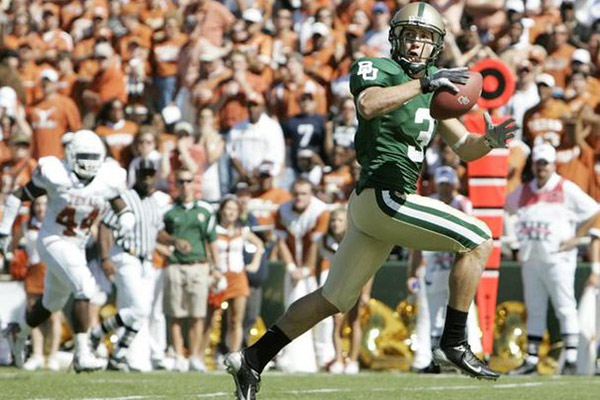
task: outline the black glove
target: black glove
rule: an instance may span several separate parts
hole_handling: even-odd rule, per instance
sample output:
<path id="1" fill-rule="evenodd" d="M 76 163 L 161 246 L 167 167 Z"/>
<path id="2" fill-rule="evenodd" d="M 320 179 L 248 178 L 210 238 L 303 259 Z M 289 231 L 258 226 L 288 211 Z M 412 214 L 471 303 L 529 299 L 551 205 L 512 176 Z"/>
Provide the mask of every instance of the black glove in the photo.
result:
<path id="1" fill-rule="evenodd" d="M 424 77 L 420 79 L 421 87 L 421 91 L 424 93 L 428 93 L 436 91 L 441 88 L 445 88 L 454 93 L 459 93 L 458 88 L 453 84 L 456 83 L 465 84 L 469 77 L 467 67 L 459 67 L 461 68 L 441 69 L 434 73 L 433 75 Z"/>
<path id="2" fill-rule="evenodd" d="M 514 133 L 518 128 L 514 118 L 510 118 L 499 124 L 494 125 L 489 114 L 485 111 L 484 116 L 486 131 L 484 138 L 485 143 L 490 149 L 499 148 L 506 148 L 507 144 L 507 140 L 514 138 Z"/>

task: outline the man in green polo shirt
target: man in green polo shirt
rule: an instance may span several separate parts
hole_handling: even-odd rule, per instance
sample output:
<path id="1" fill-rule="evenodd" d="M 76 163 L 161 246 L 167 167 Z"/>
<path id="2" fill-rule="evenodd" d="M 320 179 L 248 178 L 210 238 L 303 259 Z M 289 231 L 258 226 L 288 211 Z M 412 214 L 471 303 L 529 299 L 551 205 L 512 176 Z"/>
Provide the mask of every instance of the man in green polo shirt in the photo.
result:
<path id="1" fill-rule="evenodd" d="M 190 317 L 190 352 L 189 369 L 199 371 L 206 369 L 199 350 L 201 342 L 204 320 L 206 316 L 210 274 L 209 259 L 216 265 L 218 262 L 216 240 L 216 214 L 210 204 L 195 199 L 192 183 L 194 175 L 188 170 L 179 170 L 176 175 L 180 196 L 172 208 L 164 216 L 165 231 L 160 239 L 169 237 L 173 250 L 165 273 L 164 292 L 164 313 L 171 317 L 170 330 L 177 355 L 176 370 L 185 371 L 188 364 L 184 356 L 183 336 L 181 330 L 181 319 Z"/>

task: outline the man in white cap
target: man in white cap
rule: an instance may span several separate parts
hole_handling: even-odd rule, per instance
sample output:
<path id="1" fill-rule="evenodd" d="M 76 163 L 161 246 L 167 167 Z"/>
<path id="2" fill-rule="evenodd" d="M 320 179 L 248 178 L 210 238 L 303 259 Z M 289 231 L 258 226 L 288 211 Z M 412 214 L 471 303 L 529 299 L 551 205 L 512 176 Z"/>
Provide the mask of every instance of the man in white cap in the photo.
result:
<path id="1" fill-rule="evenodd" d="M 596 202 L 574 183 L 563 178 L 555 172 L 556 150 L 547 142 L 534 147 L 532 153 L 533 181 L 521 185 L 509 195 L 505 206 L 508 212 L 517 215 L 516 233 L 520 243 L 519 259 L 522 264 L 522 277 L 527 315 L 527 331 L 528 335 L 527 356 L 523 363 L 511 373 L 517 375 L 535 373 L 539 359 L 538 350 L 545 330 L 548 301 L 550 299 L 559 322 L 565 348 L 563 374 L 575 374 L 579 328 L 574 290 L 574 282 L 577 258 L 576 239 L 587 234 L 599 213 L 600 208 Z"/>
<path id="2" fill-rule="evenodd" d="M 414 293 L 424 289 L 425 295 L 420 297 L 419 314 L 426 313 L 430 321 L 421 321 L 428 329 L 417 329 L 417 335 L 429 333 L 430 337 L 430 347 L 426 349 L 420 349 L 424 354 L 421 360 L 429 360 L 429 365 L 413 365 L 414 368 L 423 373 L 441 373 L 440 367 L 432 359 L 431 349 L 439 345 L 443 330 L 446 316 L 446 306 L 449 296 L 449 290 L 448 281 L 455 254 L 450 252 L 412 250 L 409 267 L 407 285 L 409 292 Z M 440 166 L 435 170 L 434 181 L 436 192 L 430 197 L 443 202 L 469 215 L 473 213 L 473 205 L 468 198 L 458 193 L 459 181 L 455 169 L 449 166 Z M 475 353 L 482 352 L 482 347 L 478 332 L 477 314 L 473 304 L 471 304 L 467 321 L 467 334 L 469 343 Z M 423 277 L 419 270 L 422 265 L 426 268 Z M 428 340 L 419 340 L 418 343 L 426 344 Z"/>

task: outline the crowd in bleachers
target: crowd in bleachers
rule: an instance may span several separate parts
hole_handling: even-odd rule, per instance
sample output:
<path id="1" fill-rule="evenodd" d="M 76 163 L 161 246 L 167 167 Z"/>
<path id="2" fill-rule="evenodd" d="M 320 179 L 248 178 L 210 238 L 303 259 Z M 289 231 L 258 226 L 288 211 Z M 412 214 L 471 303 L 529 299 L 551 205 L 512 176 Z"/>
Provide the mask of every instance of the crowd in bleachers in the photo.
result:
<path id="1" fill-rule="evenodd" d="M 178 197 L 177 171 L 184 169 L 192 172 L 195 197 L 217 207 L 227 194 L 234 194 L 240 220 L 261 237 L 267 259 L 301 267 L 311 258 L 308 242 L 328 233 L 327 212 L 345 204 L 361 171 L 353 149 L 358 120 L 349 88 L 350 65 L 359 57 L 389 57 L 388 29 L 391 16 L 408 0 L 7 0 L 0 4 L 0 186 L 2 197 L 29 181 L 39 158 L 50 155 L 64 157 L 64 147 L 73 131 L 92 129 L 105 141 L 110 156 L 129 172 L 129 186 L 134 184 L 136 167 L 144 160 L 152 160 L 159 174 L 157 188 L 174 198 Z M 597 1 L 549 0 L 431 0 L 446 20 L 445 46 L 439 66 L 470 66 L 485 58 L 498 58 L 510 68 L 516 80 L 516 92 L 503 107 L 489 111 L 494 115 L 513 115 L 521 129 L 510 145 L 508 191 L 531 177 L 528 162 L 531 146 L 545 140 L 557 148 L 557 171 L 600 201 L 600 76 L 600 6 Z M 301 192 L 291 186 L 298 178 L 311 187 L 320 207 L 310 231 L 295 232 L 278 209 L 284 202 L 301 202 Z M 432 193 L 435 168 L 449 165 L 458 171 L 462 194 L 468 194 L 465 164 L 443 143 L 436 138 L 428 150 L 420 187 L 422 195 Z M 14 249 L 36 223 L 35 213 L 22 215 L 15 230 Z M 254 264 L 249 286 L 258 290 L 264 280 Z M 477 107 L 466 118 L 479 118 L 485 110 Z M 239 331 L 232 340 L 241 342 Z M 257 294 L 243 291 L 243 297 Z M 308 240 L 299 244 L 298 236 Z"/>

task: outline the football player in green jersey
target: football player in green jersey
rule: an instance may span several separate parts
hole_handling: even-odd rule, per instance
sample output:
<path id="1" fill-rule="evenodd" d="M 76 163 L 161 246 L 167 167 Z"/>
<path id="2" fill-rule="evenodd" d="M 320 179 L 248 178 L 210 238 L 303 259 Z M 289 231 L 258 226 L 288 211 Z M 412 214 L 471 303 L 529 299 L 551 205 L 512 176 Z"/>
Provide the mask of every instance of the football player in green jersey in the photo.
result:
<path id="1" fill-rule="evenodd" d="M 429 107 L 434 91 L 441 89 L 457 90 L 455 83 L 464 83 L 468 77 L 465 68 L 437 69 L 434 64 L 442 48 L 445 32 L 444 23 L 440 14 L 427 3 L 411 3 L 398 11 L 392 19 L 389 37 L 392 45 L 391 59 L 365 58 L 357 60 L 351 68 L 350 88 L 357 106 L 359 122 L 355 145 L 358 160 L 362 167 L 360 179 L 348 205 L 349 229 L 333 259 L 328 278 L 323 287 L 293 303 L 282 317 L 252 346 L 240 352 L 227 355 L 225 362 L 235 381 L 238 400 L 255 399 L 263 368 L 284 346 L 323 319 L 338 312 L 346 312 L 354 306 L 363 286 L 377 271 L 395 245 L 422 250 L 456 252 L 456 260 L 450 275 L 450 294 L 445 326 L 439 346 L 434 351 L 434 361 L 480 379 L 496 379 L 500 376 L 474 355 L 468 345 L 465 331 L 468 309 L 473 300 L 480 277 L 493 246 L 489 229 L 486 224 L 441 202 L 414 194 L 426 147 L 436 132 L 463 160 L 470 161 L 482 157 L 494 148 L 504 147 L 516 129 L 513 119 L 494 126 L 486 113 L 486 135 L 471 135 L 457 119 L 437 121 L 430 116 Z"/>

